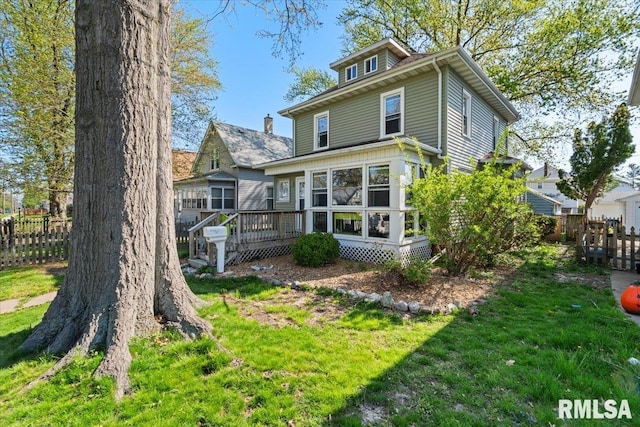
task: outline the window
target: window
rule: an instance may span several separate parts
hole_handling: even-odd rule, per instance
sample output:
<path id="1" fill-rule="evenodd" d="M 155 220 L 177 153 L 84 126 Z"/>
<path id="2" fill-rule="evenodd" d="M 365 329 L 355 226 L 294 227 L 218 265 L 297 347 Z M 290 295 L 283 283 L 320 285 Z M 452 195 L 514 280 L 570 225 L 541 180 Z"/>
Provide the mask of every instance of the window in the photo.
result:
<path id="1" fill-rule="evenodd" d="M 345 81 L 349 81 L 355 79 L 357 76 L 357 64 L 353 64 L 345 69 Z"/>
<path id="2" fill-rule="evenodd" d="M 381 94 L 381 137 L 397 135 L 403 134 L 404 130 L 404 104 L 403 100 L 404 96 L 404 88 L 401 89 Z"/>
<path id="3" fill-rule="evenodd" d="M 219 147 L 215 147 L 212 152 L 211 155 L 211 170 L 215 170 L 219 169 L 220 165 Z"/>
<path id="4" fill-rule="evenodd" d="M 388 164 L 383 166 L 370 166 L 368 169 L 368 206 L 372 207 L 381 206 L 388 207 L 390 202 L 389 177 L 389 168 Z"/>
<path id="5" fill-rule="evenodd" d="M 328 218 L 327 212 L 313 212 L 313 231 L 316 232 L 327 232 L 327 216 Z"/>
<path id="6" fill-rule="evenodd" d="M 417 236 L 418 232 L 416 225 L 418 223 L 417 218 L 418 220 L 418 215 L 417 211 L 405 211 L 404 228 L 404 238 L 411 238 Z"/>
<path id="7" fill-rule="evenodd" d="M 543 184 L 542 182 L 538 182 L 537 185 L 537 189 L 541 189 L 543 188 Z"/>
<path id="8" fill-rule="evenodd" d="M 219 187 L 212 187 L 211 190 L 211 208 L 214 209 L 231 210 L 235 209 L 235 188 Z"/>
<path id="9" fill-rule="evenodd" d="M 198 188 L 190 188 L 186 189 L 181 192 L 182 196 L 182 208 L 193 209 L 207 209 L 207 187 L 200 187 Z"/>
<path id="10" fill-rule="evenodd" d="M 333 232 L 337 234 L 342 234 L 358 236 L 362 235 L 362 212 L 333 212 Z"/>
<path id="11" fill-rule="evenodd" d="M 353 168 L 349 169 L 332 170 L 332 205 L 362 205 L 362 168 Z"/>
<path id="12" fill-rule="evenodd" d="M 373 213 L 368 213 L 368 237 L 389 238 L 389 212 L 377 212 Z"/>
<path id="13" fill-rule="evenodd" d="M 471 137 L 471 95 L 463 89 L 462 106 L 462 121 L 463 119 L 462 127 L 463 135 L 467 137 Z"/>
<path id="14" fill-rule="evenodd" d="M 317 172 L 312 174 L 312 207 L 327 207 L 327 172 Z M 326 217 L 325 220 L 326 223 Z"/>
<path id="15" fill-rule="evenodd" d="M 493 149 L 495 150 L 497 146 L 499 139 L 500 134 L 499 125 L 499 120 L 498 118 L 494 116 L 493 121 Z"/>
<path id="16" fill-rule="evenodd" d="M 273 210 L 274 208 L 274 187 L 272 186 L 268 186 L 266 190 L 267 190 L 266 201 L 266 209 L 269 210 Z"/>
<path id="17" fill-rule="evenodd" d="M 323 112 L 314 116 L 314 149 L 317 150 L 324 149 L 328 148 L 328 138 L 329 116 L 329 112 Z"/>
<path id="18" fill-rule="evenodd" d="M 364 65 L 365 68 L 364 73 L 366 74 L 374 72 L 377 70 L 377 55 L 374 56 L 365 60 Z"/>
<path id="19" fill-rule="evenodd" d="M 289 191 L 290 187 L 290 183 L 289 179 L 285 179 L 283 180 L 279 180 L 278 183 L 278 193 L 277 197 L 278 202 L 290 202 L 290 193 Z"/>

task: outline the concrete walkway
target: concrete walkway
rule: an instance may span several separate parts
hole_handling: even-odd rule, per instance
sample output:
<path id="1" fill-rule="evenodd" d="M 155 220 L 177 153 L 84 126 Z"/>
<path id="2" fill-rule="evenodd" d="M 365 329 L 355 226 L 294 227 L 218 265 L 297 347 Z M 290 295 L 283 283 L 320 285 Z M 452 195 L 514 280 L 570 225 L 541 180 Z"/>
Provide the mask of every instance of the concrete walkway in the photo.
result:
<path id="1" fill-rule="evenodd" d="M 53 300 L 57 293 L 56 291 L 48 293 L 28 299 L 24 304 L 20 304 L 21 300 L 17 299 L 13 299 L 2 301 L 0 301 L 0 314 L 12 312 L 18 309 L 31 307 L 43 304 L 49 302 Z"/>
<path id="2" fill-rule="evenodd" d="M 628 318 L 640 326 L 640 315 L 636 315 L 628 313 L 623 309 L 620 303 L 620 297 L 622 293 L 629 285 L 635 282 L 633 281 L 640 280 L 640 275 L 634 272 L 615 270 L 611 270 L 611 285 L 613 293 L 619 308 Z"/>

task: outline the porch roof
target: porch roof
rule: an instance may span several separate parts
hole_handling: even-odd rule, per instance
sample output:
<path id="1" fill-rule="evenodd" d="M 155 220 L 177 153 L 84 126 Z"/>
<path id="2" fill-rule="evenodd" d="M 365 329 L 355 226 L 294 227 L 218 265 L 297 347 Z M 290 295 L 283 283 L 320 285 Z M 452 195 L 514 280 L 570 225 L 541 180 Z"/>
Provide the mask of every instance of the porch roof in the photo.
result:
<path id="1" fill-rule="evenodd" d="M 407 150 L 416 151 L 419 149 L 428 156 L 441 154 L 441 150 L 420 142 L 416 143 L 413 139 L 406 137 L 387 139 L 374 142 L 337 148 L 338 149 L 327 150 L 276 161 L 256 165 L 255 168 L 264 169 L 265 175 L 270 175 L 270 168 L 293 165 L 304 162 L 321 158 L 326 159 L 334 157 L 340 157 L 346 154 L 350 154 L 384 148 L 391 146 L 397 146 L 400 142 Z"/>

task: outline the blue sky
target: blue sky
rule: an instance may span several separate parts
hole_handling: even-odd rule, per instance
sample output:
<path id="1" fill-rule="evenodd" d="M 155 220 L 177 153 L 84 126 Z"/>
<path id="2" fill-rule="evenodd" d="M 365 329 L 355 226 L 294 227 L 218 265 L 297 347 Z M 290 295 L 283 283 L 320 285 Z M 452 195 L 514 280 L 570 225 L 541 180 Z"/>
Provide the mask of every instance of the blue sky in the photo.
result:
<path id="1" fill-rule="evenodd" d="M 235 6 L 233 12 L 220 15 L 208 25 L 213 41 L 210 54 L 219 62 L 218 73 L 224 89 L 218 93 L 214 111 L 215 119 L 227 123 L 262 131 L 264 115 L 269 114 L 274 118 L 274 133 L 291 137 L 291 119 L 278 116 L 277 112 L 291 105 L 283 98 L 293 80 L 293 75 L 287 72 L 289 62 L 288 58 L 275 58 L 272 54 L 272 40 L 258 37 L 257 32 L 262 29 L 276 29 L 275 24 L 265 19 L 264 13 L 237 0 L 231 0 Z M 347 2 L 340 0 L 327 0 L 325 9 L 319 10 L 319 20 L 324 24 L 319 28 L 302 35 L 301 48 L 302 55 L 295 63 L 300 68 L 313 66 L 319 69 L 331 71 L 328 65 L 341 57 L 341 39 L 342 29 L 337 23 L 337 17 Z M 213 15 L 220 4 L 219 0 L 181 0 L 180 4 L 193 16 L 208 19 Z M 631 128 L 637 148 L 629 163 L 640 163 L 640 125 L 636 124 Z M 614 90 L 628 91 L 631 80 L 631 74 L 615 85 Z M 189 149 L 197 150 L 200 141 L 196 141 Z M 638 115 L 638 107 L 631 113 Z M 534 166 L 538 166 L 535 160 L 530 162 Z"/>
<path id="2" fill-rule="evenodd" d="M 277 111 L 284 109 L 290 104 L 283 98 L 293 80 L 293 75 L 287 71 L 289 63 L 288 58 L 275 58 L 272 54 L 272 40 L 259 37 L 256 33 L 262 29 L 275 29 L 274 24 L 266 20 L 264 13 L 250 6 L 237 2 L 234 11 L 218 17 L 207 26 L 213 35 L 212 56 L 219 62 L 218 69 L 219 78 L 224 88 L 219 92 L 214 111 L 216 119 L 223 122 L 258 130 L 263 130 L 263 118 L 268 112 L 274 119 L 274 133 L 291 137 L 291 120 L 278 115 Z M 342 29 L 336 23 L 336 19 L 345 2 L 337 0 L 329 0 L 325 9 L 318 12 L 322 27 L 303 35 L 301 45 L 302 56 L 296 61 L 296 65 L 301 68 L 312 66 L 329 71 L 329 64 L 340 58 L 341 38 Z M 220 2 L 209 0 L 182 0 L 181 5 L 195 17 L 211 17 Z"/>

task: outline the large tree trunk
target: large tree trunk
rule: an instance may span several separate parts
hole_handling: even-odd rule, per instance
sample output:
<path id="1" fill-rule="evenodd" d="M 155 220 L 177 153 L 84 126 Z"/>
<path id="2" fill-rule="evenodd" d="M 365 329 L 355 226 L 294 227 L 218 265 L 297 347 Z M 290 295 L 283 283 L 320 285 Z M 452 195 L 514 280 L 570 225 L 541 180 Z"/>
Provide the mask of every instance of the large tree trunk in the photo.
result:
<path id="1" fill-rule="evenodd" d="M 30 351 L 43 348 L 50 352 L 66 354 L 47 376 L 66 364 L 73 355 L 98 347 L 105 348 L 105 357 L 95 373 L 115 377 L 117 386 L 116 397 L 120 398 L 129 388 L 127 371 L 131 360 L 128 343 L 132 336 L 148 334 L 159 329 L 158 318 L 190 336 L 209 333 L 211 326 L 198 317 L 193 306 L 201 301 L 189 290 L 181 272 L 177 255 L 172 207 L 170 123 L 169 0 L 114 0 L 110 1 L 76 0 L 76 62 L 77 84 L 75 181 L 71 254 L 64 283 L 43 319 L 21 347 Z"/>

